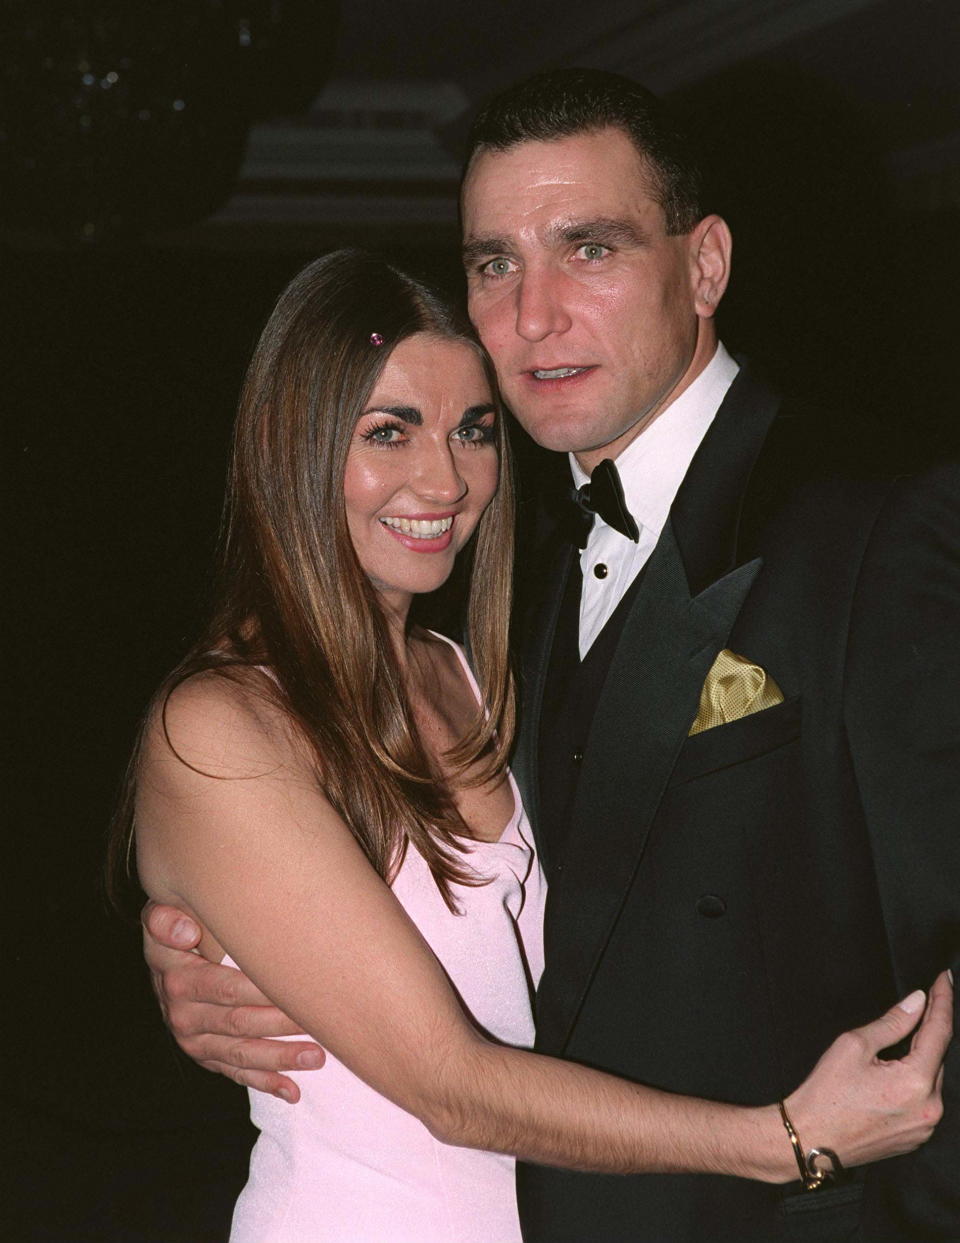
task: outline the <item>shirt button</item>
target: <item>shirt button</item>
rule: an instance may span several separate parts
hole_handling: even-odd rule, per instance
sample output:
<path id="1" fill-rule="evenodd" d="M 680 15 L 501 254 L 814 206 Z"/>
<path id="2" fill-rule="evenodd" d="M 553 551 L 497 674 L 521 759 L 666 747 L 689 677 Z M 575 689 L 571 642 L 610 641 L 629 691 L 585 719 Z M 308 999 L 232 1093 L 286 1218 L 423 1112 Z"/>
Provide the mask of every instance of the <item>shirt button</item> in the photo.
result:
<path id="1" fill-rule="evenodd" d="M 608 567 L 603 563 L 598 563 L 593 570 L 595 577 L 602 579 L 606 578 L 608 574 Z"/>
<path id="2" fill-rule="evenodd" d="M 582 751 L 578 750 L 573 753 L 572 759 L 574 763 L 579 764 L 581 763 L 584 757 Z"/>
<path id="3" fill-rule="evenodd" d="M 705 894 L 699 898 L 696 907 L 698 913 L 702 916 L 708 918 L 718 918 L 724 915 L 726 911 L 726 904 L 722 898 L 716 895 L 710 894 Z"/>

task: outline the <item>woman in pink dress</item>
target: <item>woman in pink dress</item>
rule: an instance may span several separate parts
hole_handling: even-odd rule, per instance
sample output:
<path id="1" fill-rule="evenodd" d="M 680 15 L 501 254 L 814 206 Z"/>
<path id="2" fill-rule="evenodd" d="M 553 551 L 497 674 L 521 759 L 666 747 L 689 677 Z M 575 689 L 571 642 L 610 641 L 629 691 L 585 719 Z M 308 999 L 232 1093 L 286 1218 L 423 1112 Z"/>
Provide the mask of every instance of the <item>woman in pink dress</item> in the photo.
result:
<path id="1" fill-rule="evenodd" d="M 232 1243 L 518 1243 L 512 1157 L 607 1172 L 708 1171 L 786 1183 L 797 1173 L 776 1104 L 752 1109 L 676 1097 L 533 1053 L 532 995 L 543 963 L 540 934 L 544 887 L 519 795 L 506 767 L 515 711 L 507 652 L 512 536 L 512 495 L 504 431 L 490 364 L 470 331 L 432 294 L 382 261 L 346 250 L 313 263 L 284 292 L 267 325 L 248 372 L 236 428 L 218 606 L 205 636 L 159 691 L 136 753 L 126 827 L 134 831 L 140 883 L 153 898 L 189 911 L 205 928 L 201 954 L 236 964 L 331 1053 L 326 1071 L 303 1080 L 296 1110 L 255 1092 L 251 1108 L 261 1134 L 234 1218 Z M 864 1030 L 863 1041 L 839 1040 L 786 1103 L 798 1132 L 854 1165 L 908 1150 L 929 1136 L 938 1107 L 934 1076 L 946 1043 L 946 988 L 939 984 L 904 1067 L 877 1065 L 873 1054 L 915 1021 L 901 1008 Z M 460 553 L 471 563 L 466 629 L 476 679 L 458 646 L 412 621 L 413 602 L 444 586 Z"/>

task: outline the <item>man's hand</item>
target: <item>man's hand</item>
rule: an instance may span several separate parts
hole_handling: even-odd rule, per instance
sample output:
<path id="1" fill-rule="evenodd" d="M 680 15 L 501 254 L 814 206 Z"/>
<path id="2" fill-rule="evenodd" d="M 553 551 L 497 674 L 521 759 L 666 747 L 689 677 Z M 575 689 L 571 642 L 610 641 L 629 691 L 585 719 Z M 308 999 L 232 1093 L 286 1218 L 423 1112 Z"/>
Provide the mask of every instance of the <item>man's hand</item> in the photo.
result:
<path id="1" fill-rule="evenodd" d="M 304 1034 L 301 1028 L 278 1009 L 237 969 L 210 963 L 194 951 L 203 933 L 197 923 L 176 908 L 148 902 L 142 912 L 144 953 L 164 1019 L 182 1050 L 197 1063 L 238 1083 L 273 1095 L 294 1104 L 301 1094 L 295 1082 L 280 1072 L 287 1070 L 307 1070 L 321 1067 L 326 1056 L 314 1042 L 278 1041 L 272 1037 Z"/>

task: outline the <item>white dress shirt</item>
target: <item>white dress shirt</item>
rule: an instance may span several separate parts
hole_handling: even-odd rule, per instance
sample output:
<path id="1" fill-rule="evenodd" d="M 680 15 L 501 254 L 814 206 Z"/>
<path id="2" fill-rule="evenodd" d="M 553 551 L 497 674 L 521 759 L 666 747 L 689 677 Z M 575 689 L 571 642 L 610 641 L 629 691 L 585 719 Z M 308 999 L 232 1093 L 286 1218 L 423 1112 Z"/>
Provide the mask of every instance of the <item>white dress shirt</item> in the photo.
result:
<path id="1" fill-rule="evenodd" d="M 721 343 L 703 372 L 615 458 L 627 506 L 639 526 L 639 540 L 636 544 L 597 517 L 580 558 L 583 581 L 580 610 L 579 647 L 582 660 L 653 551 L 683 479 L 698 448 L 739 368 Z M 575 487 L 579 487 L 590 479 L 570 454 L 570 461 Z"/>

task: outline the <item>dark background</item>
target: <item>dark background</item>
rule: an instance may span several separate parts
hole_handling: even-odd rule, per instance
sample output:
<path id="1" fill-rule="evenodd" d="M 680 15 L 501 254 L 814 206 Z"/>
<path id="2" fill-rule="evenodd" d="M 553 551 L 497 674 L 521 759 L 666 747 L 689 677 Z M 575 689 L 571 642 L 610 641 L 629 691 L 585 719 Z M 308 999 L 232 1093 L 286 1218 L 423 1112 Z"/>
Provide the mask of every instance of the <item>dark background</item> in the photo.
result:
<path id="1" fill-rule="evenodd" d="M 107 823 L 138 716 L 153 687 L 196 630 L 216 533 L 229 428 L 244 367 L 274 297 L 308 259 L 340 244 L 374 245 L 456 290 L 455 148 L 464 109 L 489 90 L 552 63 L 594 64 L 631 73 L 672 98 L 694 122 L 712 169 L 711 205 L 726 214 L 735 232 L 735 275 L 719 321 L 723 338 L 817 400 L 900 429 L 922 455 L 956 448 L 957 237 L 960 224 L 960 31 L 954 2 L 606 3 L 583 9 L 541 1 L 523 6 L 431 5 L 368 0 L 343 12 L 289 3 L 287 33 L 249 22 L 244 47 L 267 50 L 256 76 L 185 44 L 169 64 L 187 61 L 225 117 L 165 165 L 149 152 L 123 165 L 106 86 L 97 113 L 77 94 L 80 30 L 52 18 L 25 43 L 4 17 L 5 112 L 0 129 L 3 396 L 11 449 L 7 667 L 12 682 L 8 830 L 5 836 L 7 987 L 3 1070 L 5 1202 L 14 1214 L 0 1229 L 9 1241 L 199 1243 L 224 1237 L 250 1139 L 243 1093 L 185 1063 L 162 1028 L 141 965 L 136 931 L 108 911 L 100 879 Z M 38 105 L 29 68 L 47 40 L 63 72 Z M 120 81 L 159 61 L 128 26 L 121 34 L 132 49 Z M 153 84 L 155 113 L 193 86 Z M 123 40 L 101 29 L 99 74 Z M 254 125 L 245 162 L 240 159 L 247 122 Z M 212 142 L 233 153 L 211 161 Z"/>

